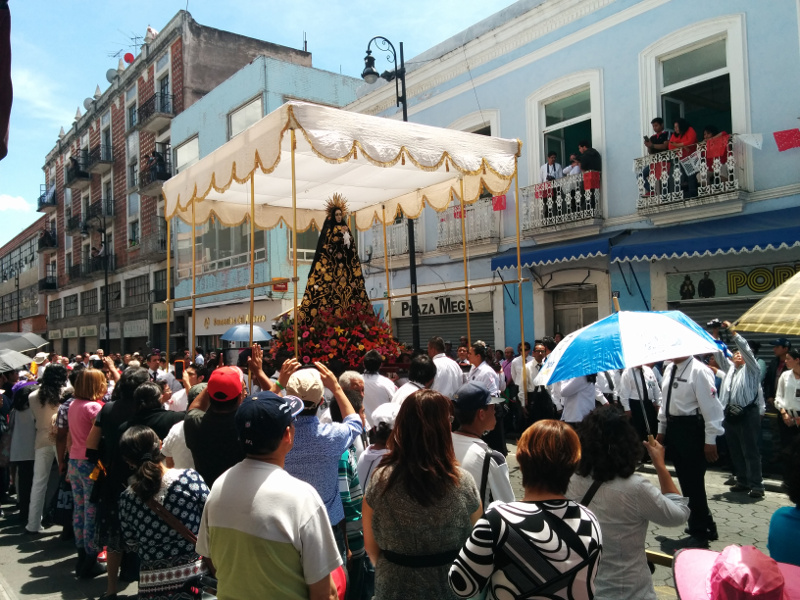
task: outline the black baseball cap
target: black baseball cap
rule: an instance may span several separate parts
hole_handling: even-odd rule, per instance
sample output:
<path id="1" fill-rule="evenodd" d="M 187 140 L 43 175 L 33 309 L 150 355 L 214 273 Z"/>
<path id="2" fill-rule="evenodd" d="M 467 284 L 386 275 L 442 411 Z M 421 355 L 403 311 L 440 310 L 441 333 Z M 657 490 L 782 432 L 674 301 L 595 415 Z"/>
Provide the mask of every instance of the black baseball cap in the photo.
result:
<path id="1" fill-rule="evenodd" d="M 491 396 L 486 386 L 479 382 L 473 381 L 468 381 L 459 388 L 452 396 L 452 400 L 456 408 L 463 411 L 473 411 L 481 409 L 493 404 L 499 404 L 505 400 L 501 397 L 495 397 Z"/>
<path id="2" fill-rule="evenodd" d="M 791 347 L 791 343 L 790 342 L 787 338 L 783 337 L 770 341 L 770 345 L 774 347 L 776 346 Z"/>
<path id="3" fill-rule="evenodd" d="M 303 401 L 293 396 L 282 397 L 268 391 L 262 391 L 245 399 L 236 411 L 235 422 L 239 439 L 246 452 L 257 452 L 282 436 L 287 428 L 304 407 Z"/>

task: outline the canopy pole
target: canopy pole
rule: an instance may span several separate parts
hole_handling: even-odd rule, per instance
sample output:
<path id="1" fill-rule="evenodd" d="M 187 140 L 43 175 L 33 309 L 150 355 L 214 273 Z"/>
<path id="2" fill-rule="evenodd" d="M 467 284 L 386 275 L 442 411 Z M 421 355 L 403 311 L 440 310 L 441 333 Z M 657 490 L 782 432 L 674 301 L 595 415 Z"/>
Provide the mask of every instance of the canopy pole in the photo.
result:
<path id="1" fill-rule="evenodd" d="M 387 309 L 389 329 L 391 334 L 393 334 L 392 316 L 389 269 L 388 252 L 385 205 L 382 205 L 382 216 L 384 252 L 385 273 L 386 279 Z"/>
<path id="2" fill-rule="evenodd" d="M 518 176 L 518 158 L 515 156 L 515 170 L 514 174 L 515 194 L 516 224 L 516 238 L 518 285 L 518 301 L 520 322 L 521 350 L 523 358 L 522 381 L 523 403 L 523 407 L 527 408 L 527 368 L 526 370 L 527 359 L 525 352 L 524 314 L 522 292 L 523 291 L 520 240 L 520 200 Z"/>
<path id="3" fill-rule="evenodd" d="M 462 245 L 465 294 L 467 334 L 468 343 L 471 347 L 472 342 L 471 338 L 469 301 L 468 266 L 466 248 L 466 229 L 465 222 L 466 216 L 464 198 L 464 181 L 462 176 L 460 179 L 460 209 L 462 241 Z"/>
<path id="4" fill-rule="evenodd" d="M 195 201 L 192 201 L 192 235 L 191 235 L 192 251 L 192 329 L 190 351 L 190 355 L 192 355 L 196 346 L 196 300 L 194 296 L 196 293 L 196 226 L 195 205 Z"/>
<path id="5" fill-rule="evenodd" d="M 170 340 L 171 326 L 170 328 L 172 314 L 171 305 L 171 285 L 172 281 L 171 266 L 171 230 L 170 219 L 166 219 L 166 227 L 167 259 L 167 288 L 166 307 L 167 311 L 166 332 L 166 339 L 165 346 L 167 357 L 168 365 L 172 362 L 170 358 Z M 111 335 L 108 331 L 106 335 Z"/>
<path id="6" fill-rule="evenodd" d="M 293 266 L 293 274 L 294 330 L 294 343 L 295 359 L 299 359 L 298 330 L 298 315 L 297 311 L 298 297 L 298 292 L 297 288 L 298 280 L 297 249 L 297 220 L 296 215 L 297 205 L 295 161 L 296 144 L 295 129 L 291 128 L 291 174 L 292 196 L 293 223 L 292 228 Z"/>
<path id="7" fill-rule="evenodd" d="M 251 174 L 250 185 L 250 194 L 251 198 L 250 209 L 250 290 L 249 317 L 249 345 L 252 349 L 253 343 L 254 313 L 254 300 L 255 288 L 253 286 L 255 282 L 255 263 L 254 258 L 255 242 L 254 238 L 255 222 L 255 203 L 254 199 L 255 179 L 255 171 Z M 252 390 L 252 372 L 248 368 L 248 390 Z"/>

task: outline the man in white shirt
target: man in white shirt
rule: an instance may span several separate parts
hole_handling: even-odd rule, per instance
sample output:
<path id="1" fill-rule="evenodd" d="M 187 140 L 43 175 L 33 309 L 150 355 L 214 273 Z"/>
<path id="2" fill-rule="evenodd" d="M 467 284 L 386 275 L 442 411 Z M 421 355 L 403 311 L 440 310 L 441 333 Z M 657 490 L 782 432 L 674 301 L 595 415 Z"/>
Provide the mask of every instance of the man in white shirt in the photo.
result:
<path id="1" fill-rule="evenodd" d="M 393 403 L 401 404 L 409 396 L 418 390 L 430 388 L 436 376 L 436 367 L 431 358 L 426 355 L 420 355 L 411 360 L 409 372 L 409 381 L 399 388 L 392 398 Z"/>
<path id="2" fill-rule="evenodd" d="M 525 365 L 534 360 L 530 353 L 531 347 L 529 342 L 524 342 L 524 350 L 521 344 L 518 348 L 520 355 L 514 358 L 511 363 L 511 377 L 514 384 L 521 390 L 522 388 L 522 371 Z M 532 389 L 530 380 L 528 382 L 528 390 Z"/>
<path id="3" fill-rule="evenodd" d="M 560 164 L 556 161 L 557 153 L 551 150 L 548 154 L 546 163 L 540 167 L 541 182 L 558 180 L 563 177 L 563 170 Z"/>
<path id="4" fill-rule="evenodd" d="M 556 407 L 553 401 L 550 390 L 544 385 L 534 385 L 535 380 L 541 370 L 546 352 L 545 346 L 538 340 L 534 345 L 532 359 L 526 364 L 528 393 L 526 404 L 524 409 L 526 420 L 527 427 L 539 420 L 546 419 L 551 419 L 555 417 Z"/>
<path id="5" fill-rule="evenodd" d="M 446 356 L 445 351 L 445 347 L 443 338 L 436 336 L 429 340 L 427 350 L 436 367 L 436 375 L 431 388 L 452 399 L 454 392 L 464 383 L 464 375 L 461 369 L 455 361 Z"/>
<path id="6" fill-rule="evenodd" d="M 516 499 L 510 483 L 508 466 L 502 453 L 490 449 L 481 438 L 485 433 L 494 429 L 496 424 L 495 405 L 502 402 L 502 398 L 491 396 L 485 386 L 478 382 L 467 382 L 456 391 L 452 397 L 458 428 L 452 435 L 456 458 L 462 467 L 472 475 L 480 491 L 484 492 L 481 500 L 485 509 L 493 501 L 512 502 Z"/>
<path id="7" fill-rule="evenodd" d="M 664 398 L 658 417 L 658 430 L 657 441 L 667 447 L 669 455 L 673 462 L 683 495 L 689 498 L 690 514 L 687 531 L 690 535 L 703 542 L 718 540 L 717 528 L 708 506 L 704 478 L 708 463 L 716 462 L 718 458 L 716 439 L 725 433 L 722 425 L 723 411 L 714 386 L 714 374 L 703 363 L 692 357 L 675 358 L 665 370 L 662 382 L 662 394 Z"/>
<path id="8" fill-rule="evenodd" d="M 391 380 L 384 376 L 378 373 L 383 361 L 383 357 L 375 350 L 371 350 L 364 356 L 363 363 L 365 371 L 363 376 L 364 394 L 363 405 L 369 430 L 376 425 L 372 422 L 372 414 L 379 405 L 391 402 L 392 398 L 398 389 Z"/>
<path id="9" fill-rule="evenodd" d="M 631 417 L 632 423 L 642 441 L 647 440 L 648 430 L 651 435 L 655 435 L 657 426 L 657 416 L 662 400 L 662 393 L 652 369 L 647 366 L 638 367 L 625 369 L 620 377 L 619 388 L 619 397 L 623 410 Z M 598 374 L 598 383 L 603 375 Z"/>
<path id="10" fill-rule="evenodd" d="M 499 376 L 486 361 L 487 349 L 485 343 L 479 340 L 470 346 L 468 357 L 472 367 L 467 377 L 469 381 L 477 381 L 482 383 L 489 391 L 492 396 L 499 396 Z"/>

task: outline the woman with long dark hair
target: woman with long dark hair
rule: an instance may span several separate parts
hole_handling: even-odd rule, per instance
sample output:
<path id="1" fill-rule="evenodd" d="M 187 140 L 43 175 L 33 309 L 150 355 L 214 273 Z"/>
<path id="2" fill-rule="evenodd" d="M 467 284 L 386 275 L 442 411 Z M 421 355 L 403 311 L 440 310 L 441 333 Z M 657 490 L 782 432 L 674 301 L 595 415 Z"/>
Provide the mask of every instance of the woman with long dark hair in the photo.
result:
<path id="1" fill-rule="evenodd" d="M 121 426 L 136 414 L 136 403 L 134 399 L 134 393 L 138 387 L 150 380 L 147 368 L 129 368 L 124 371 L 114 388 L 110 401 L 100 411 L 87 441 L 87 454 L 96 454 L 106 470 L 106 476 L 99 494 L 97 525 L 98 546 L 107 547 L 107 590 L 102 598 L 109 600 L 116 598 L 120 569 L 125 548 L 123 544 L 118 514 L 118 502 L 120 495 L 126 488 L 128 478 L 132 473 L 130 466 L 119 456 L 119 443 L 122 433 Z"/>
<path id="2" fill-rule="evenodd" d="M 48 366 L 43 374 L 39 390 L 31 394 L 29 401 L 36 425 L 35 454 L 34 471 L 27 525 L 25 531 L 29 534 L 38 534 L 42 528 L 42 517 L 48 481 L 53 464 L 56 459 L 56 445 L 51 433 L 53 426 L 53 421 L 61 401 L 61 393 L 67 382 L 67 369 L 62 365 L 54 364 Z"/>
<path id="3" fill-rule="evenodd" d="M 17 505 L 22 519 L 27 521 L 34 473 L 36 427 L 33 412 L 30 408 L 29 395 L 40 388 L 34 381 L 28 382 L 18 381 L 11 389 L 13 399 L 11 415 L 11 424 L 10 459 L 12 466 L 16 466 L 17 492 Z"/>
<path id="4" fill-rule="evenodd" d="M 583 421 L 579 433 L 581 444 L 581 461 L 567 491 L 567 497 L 588 507 L 598 519 L 603 536 L 604 554 L 597 571 L 595 598 L 609 600 L 621 598 L 641 600 L 656 600 L 656 595 L 645 555 L 645 540 L 650 522 L 675 527 L 684 524 L 689 516 L 688 499 L 682 498 L 665 465 L 663 447 L 655 441 L 644 444 L 658 475 L 660 490 L 635 471 L 643 451 L 643 445 L 629 418 L 613 406 L 604 406 L 595 410 Z"/>
<path id="5" fill-rule="evenodd" d="M 452 418 L 452 402 L 434 390 L 423 389 L 412 394 L 403 402 L 387 445 L 389 451 L 373 474 L 364 499 L 362 510 L 365 546 L 371 561 L 375 566 L 375 600 L 384 600 L 414 598 L 419 600 L 455 598 L 447 583 L 447 571 L 482 510 L 474 478 L 457 465 L 450 430 Z"/>
<path id="6" fill-rule="evenodd" d="M 124 541 L 136 549 L 141 562 L 138 595 L 139 600 L 186 600 L 200 598 L 199 578 L 205 569 L 188 534 L 196 535 L 209 491 L 200 475 L 192 469 L 168 469 L 164 464 L 164 457 L 161 453 L 161 440 L 150 427 L 135 425 L 126 430 L 120 441 L 120 453 L 134 471 L 131 484 L 123 493 L 119 501 L 119 513 Z"/>

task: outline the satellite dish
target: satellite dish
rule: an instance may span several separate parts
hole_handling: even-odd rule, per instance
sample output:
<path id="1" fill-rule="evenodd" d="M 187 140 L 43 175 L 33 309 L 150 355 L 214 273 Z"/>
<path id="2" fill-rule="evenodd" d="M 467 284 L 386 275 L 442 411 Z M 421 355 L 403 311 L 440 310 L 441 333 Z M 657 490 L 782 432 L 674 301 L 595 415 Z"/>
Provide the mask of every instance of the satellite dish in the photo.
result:
<path id="1" fill-rule="evenodd" d="M 92 98 L 86 98 L 83 103 L 84 108 L 88 111 L 92 108 L 94 102 Z"/>
<path id="2" fill-rule="evenodd" d="M 117 77 L 118 73 L 117 69 L 108 69 L 106 73 L 106 78 L 108 82 L 113 84 L 116 77 Z"/>

